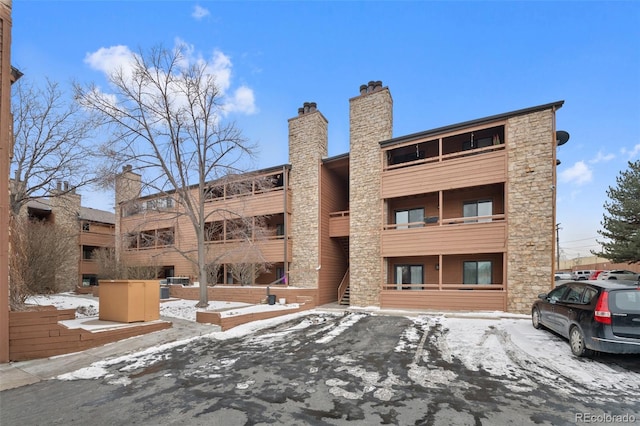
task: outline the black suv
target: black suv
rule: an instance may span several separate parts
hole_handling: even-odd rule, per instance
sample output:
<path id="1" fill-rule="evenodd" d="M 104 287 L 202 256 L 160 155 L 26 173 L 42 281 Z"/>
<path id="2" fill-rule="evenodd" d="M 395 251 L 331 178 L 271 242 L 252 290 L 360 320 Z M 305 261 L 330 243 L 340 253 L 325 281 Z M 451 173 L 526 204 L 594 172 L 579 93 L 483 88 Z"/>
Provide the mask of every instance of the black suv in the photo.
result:
<path id="1" fill-rule="evenodd" d="M 545 327 L 561 335 L 569 340 L 572 353 L 577 356 L 589 355 L 593 351 L 626 354 L 640 354 L 640 287 L 637 281 L 581 281 L 562 284 L 548 293 L 540 294 L 532 307 L 532 325 L 537 329 Z"/>

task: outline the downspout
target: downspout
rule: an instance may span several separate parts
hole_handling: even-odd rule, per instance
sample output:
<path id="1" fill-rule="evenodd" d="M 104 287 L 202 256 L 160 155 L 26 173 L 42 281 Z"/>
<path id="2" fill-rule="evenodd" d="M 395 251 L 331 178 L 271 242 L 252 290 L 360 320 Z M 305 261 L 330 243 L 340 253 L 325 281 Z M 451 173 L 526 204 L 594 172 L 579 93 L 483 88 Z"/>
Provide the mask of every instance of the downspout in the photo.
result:
<path id="1" fill-rule="evenodd" d="M 283 168 L 283 182 L 284 198 L 283 196 L 284 207 L 283 212 L 284 210 L 284 248 L 283 246 L 284 256 L 283 261 L 284 271 L 285 285 L 289 286 L 288 285 L 289 281 L 288 273 L 289 275 L 288 252 L 288 239 L 289 231 L 288 208 L 288 191 L 289 181 L 288 176 L 289 166 L 285 165 Z"/>

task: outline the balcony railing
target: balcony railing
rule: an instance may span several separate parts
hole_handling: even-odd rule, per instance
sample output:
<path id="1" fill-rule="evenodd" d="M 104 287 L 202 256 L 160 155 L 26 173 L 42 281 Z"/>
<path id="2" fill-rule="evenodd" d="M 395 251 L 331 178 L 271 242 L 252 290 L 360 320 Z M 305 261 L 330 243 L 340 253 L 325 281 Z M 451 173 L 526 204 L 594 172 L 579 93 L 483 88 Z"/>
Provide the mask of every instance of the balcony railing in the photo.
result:
<path id="1" fill-rule="evenodd" d="M 410 228 L 403 224 L 403 229 L 394 224 L 386 225 L 381 236 L 381 256 L 386 257 L 432 255 L 462 253 L 481 253 L 502 252 L 506 250 L 506 220 L 493 220 L 489 222 L 464 223 L 472 218 L 452 218 L 443 220 L 452 224 L 436 226 L 425 226 L 418 222 L 416 227 Z"/>
<path id="2" fill-rule="evenodd" d="M 389 283 L 381 285 L 383 290 L 417 291 L 426 290 L 458 290 L 462 291 L 477 290 L 496 290 L 501 291 L 505 289 L 504 284 L 492 284 L 488 285 L 472 284 L 436 284 L 432 283 L 428 284 L 404 284 Z"/>
<path id="3" fill-rule="evenodd" d="M 342 237 L 349 236 L 350 228 L 350 211 L 339 211 L 337 212 L 333 212 L 329 214 L 329 233 L 330 237 Z"/>
<path id="4" fill-rule="evenodd" d="M 438 163 L 459 158 L 483 154 L 490 152 L 500 151 L 505 149 L 505 144 L 499 144 L 480 148 L 465 150 L 447 154 L 442 154 L 438 155 L 395 164 L 385 164 L 384 171 L 397 169 L 432 163 Z"/>
<path id="5" fill-rule="evenodd" d="M 383 227 L 384 230 L 392 230 L 420 228 L 427 226 L 441 226 L 466 224 L 485 223 L 505 221 L 505 214 L 496 214 L 494 215 L 452 218 L 443 218 L 441 221 L 438 216 L 424 217 L 424 221 L 396 224 L 388 224 Z"/>

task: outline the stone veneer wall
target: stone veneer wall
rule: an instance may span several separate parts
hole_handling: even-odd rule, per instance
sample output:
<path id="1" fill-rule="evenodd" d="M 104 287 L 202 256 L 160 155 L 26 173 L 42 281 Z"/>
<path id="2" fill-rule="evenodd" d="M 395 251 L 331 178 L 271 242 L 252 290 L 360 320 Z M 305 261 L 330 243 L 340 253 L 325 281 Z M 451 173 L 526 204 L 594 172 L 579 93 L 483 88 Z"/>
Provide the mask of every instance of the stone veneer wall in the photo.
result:
<path id="1" fill-rule="evenodd" d="M 320 222 L 320 205 L 319 201 L 320 187 L 320 169 L 321 159 L 328 154 L 328 123 L 326 119 L 316 108 L 314 103 L 305 103 L 304 108 L 299 108 L 299 116 L 289 120 L 289 161 L 291 165 L 290 178 L 292 215 L 288 235 L 292 236 L 292 260 L 289 271 L 288 284 L 294 286 L 310 288 L 318 286 L 318 273 L 316 269 L 320 264 L 320 234 L 319 230 Z"/>
<path id="2" fill-rule="evenodd" d="M 555 111 L 547 110 L 508 119 L 506 130 L 508 165 L 507 200 L 508 236 L 507 249 L 508 253 L 507 288 L 508 293 L 507 308 L 509 312 L 528 313 L 532 302 L 540 292 L 548 292 L 551 285 L 553 264 L 555 217 L 555 152 L 556 148 L 555 133 Z"/>
<path id="3" fill-rule="evenodd" d="M 81 205 L 81 197 L 73 190 L 59 195 L 55 194 L 60 190 L 54 190 L 49 200 L 54 218 L 55 224 L 64 230 L 64 233 L 70 237 L 70 244 L 74 244 L 75 248 L 69 258 L 65 258 L 61 264 L 56 268 L 56 283 L 59 290 L 64 291 L 72 291 L 80 284 L 79 273 L 79 266 L 82 250 L 79 244 L 80 223 L 78 219 Z M 65 191 L 69 190 L 66 183 L 65 185 Z"/>
<path id="4" fill-rule="evenodd" d="M 388 88 L 382 88 L 382 82 L 370 82 L 368 86 L 361 86 L 361 95 L 350 100 L 350 235 L 349 247 L 350 267 L 350 304 L 356 306 L 368 306 L 379 305 L 379 295 L 383 278 L 382 263 L 380 251 L 380 240 L 383 218 L 380 190 L 381 186 L 382 162 L 379 141 L 392 138 L 392 128 L 393 102 Z"/>
<path id="5" fill-rule="evenodd" d="M 115 189 L 115 243 L 116 259 L 120 259 L 120 255 L 122 250 L 122 243 L 121 220 L 122 210 L 120 204 L 126 201 L 133 200 L 140 197 L 142 185 L 141 180 L 141 175 L 133 172 L 131 166 L 124 166 L 122 173 L 116 176 Z"/>

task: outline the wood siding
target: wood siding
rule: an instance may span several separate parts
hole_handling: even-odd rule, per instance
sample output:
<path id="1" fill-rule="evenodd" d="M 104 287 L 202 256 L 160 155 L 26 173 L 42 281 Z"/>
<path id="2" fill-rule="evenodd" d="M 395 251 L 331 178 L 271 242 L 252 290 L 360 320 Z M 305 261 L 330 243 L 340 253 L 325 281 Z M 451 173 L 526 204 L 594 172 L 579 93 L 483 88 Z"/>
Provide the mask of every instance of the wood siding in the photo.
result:
<path id="1" fill-rule="evenodd" d="M 75 319 L 75 309 L 58 310 L 52 307 L 37 311 L 10 312 L 9 321 L 9 357 L 11 361 L 20 361 L 43 358 L 81 351 L 94 347 L 171 327 L 171 322 L 161 321 L 92 332 L 80 328 L 71 329 L 58 322 Z"/>
<path id="2" fill-rule="evenodd" d="M 506 251 L 506 222 L 497 222 L 447 225 L 418 228 L 386 230 L 382 232 L 381 249 L 383 257 L 395 257 L 412 255 L 421 256 L 444 254 L 502 252 Z"/>
<path id="3" fill-rule="evenodd" d="M 219 312 L 204 312 L 200 311 L 196 312 L 196 321 L 200 323 L 210 323 L 220 326 L 222 331 L 225 331 L 237 326 L 250 322 L 268 319 L 296 313 L 307 310 L 312 309 L 312 305 L 307 303 L 296 307 L 292 307 L 288 309 L 275 309 L 271 311 L 261 312 L 248 312 L 244 314 L 240 313 L 232 316 L 224 316 Z"/>
<path id="4" fill-rule="evenodd" d="M 218 285 L 207 288 L 208 299 L 211 300 L 258 304 L 265 303 L 267 298 L 267 286 L 248 286 Z M 313 307 L 317 306 L 317 289 L 292 288 L 274 285 L 269 287 L 269 294 L 276 295 L 276 299 L 285 298 L 287 303 L 304 303 Z M 193 286 L 169 285 L 170 296 L 187 300 L 199 300 L 199 296 L 200 288 Z"/>
<path id="5" fill-rule="evenodd" d="M 382 173 L 382 198 L 391 198 L 465 187 L 505 182 L 507 174 L 504 149 L 499 151 L 482 153 L 465 157 L 449 159 L 445 161 L 422 164 L 394 170 L 389 170 Z"/>
<path id="6" fill-rule="evenodd" d="M 334 238 L 331 229 L 333 218 L 329 217 L 332 212 L 343 210 L 348 204 L 348 183 L 340 177 L 340 174 L 325 167 L 321 167 L 320 232 L 320 265 L 318 291 L 318 304 L 324 304 L 337 301 L 338 288 L 348 267 L 348 255 L 344 248 L 343 242 Z M 348 236 L 349 222 L 349 216 L 346 214 L 346 233 L 343 233 L 342 237 Z M 344 162 L 343 168 L 348 168 L 348 162 Z"/>
<path id="7" fill-rule="evenodd" d="M 98 233 L 88 232 L 81 232 L 79 238 L 79 244 L 82 246 L 112 247 L 114 247 L 115 243 L 114 231 L 112 227 L 111 234 Z"/>
<path id="8" fill-rule="evenodd" d="M 175 247 L 166 247 L 154 249 L 122 250 L 122 256 L 125 261 L 134 265 L 165 266 L 173 266 L 175 276 L 188 276 L 197 281 L 196 265 L 178 253 L 175 248 L 191 253 L 196 260 L 196 238 L 194 229 L 187 217 L 183 216 L 176 217 L 175 213 L 167 212 L 147 211 L 143 213 L 122 218 L 121 223 L 121 231 L 124 235 L 129 232 L 166 228 L 175 228 Z M 206 204 L 206 213 L 216 210 L 207 221 L 220 220 L 223 216 L 223 211 L 228 210 L 240 214 L 245 214 L 249 216 L 274 215 L 283 214 L 285 209 L 285 191 L 280 189 L 250 195 L 213 201 Z M 256 241 L 255 244 L 267 262 L 276 263 L 284 262 L 284 240 L 280 238 Z M 230 241 L 225 243 L 214 243 L 207 245 L 214 255 L 226 253 L 225 259 L 220 262 L 228 262 L 239 261 L 246 248 L 237 242 Z M 291 195 L 289 190 L 287 196 L 288 203 L 287 214 L 291 211 L 290 203 Z M 289 255 L 287 261 L 291 261 L 291 241 L 289 241 Z"/>
<path id="9" fill-rule="evenodd" d="M 208 244 L 208 250 L 212 257 L 219 258 L 219 263 L 233 263 L 247 261 L 248 252 L 249 248 L 246 243 L 238 242 L 225 242 L 223 243 L 216 243 Z M 251 249 L 255 248 L 257 256 L 259 251 L 259 255 L 266 261 L 271 263 L 284 262 L 284 239 L 279 238 L 264 240 L 255 242 Z M 291 261 L 291 256 L 289 252 L 289 257 L 286 261 Z"/>
<path id="10" fill-rule="evenodd" d="M 99 266 L 97 262 L 92 260 L 81 260 L 80 263 L 80 278 L 82 278 L 82 275 L 95 275 L 99 273 Z"/>
<path id="11" fill-rule="evenodd" d="M 506 291 L 500 291 L 483 290 L 461 291 L 448 290 L 438 291 L 412 291 L 408 290 L 402 291 L 383 290 L 381 293 L 381 308 L 386 309 L 449 310 L 457 311 L 461 310 L 466 311 L 506 311 Z"/>

